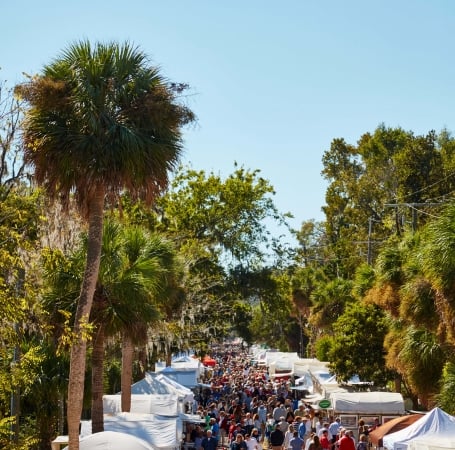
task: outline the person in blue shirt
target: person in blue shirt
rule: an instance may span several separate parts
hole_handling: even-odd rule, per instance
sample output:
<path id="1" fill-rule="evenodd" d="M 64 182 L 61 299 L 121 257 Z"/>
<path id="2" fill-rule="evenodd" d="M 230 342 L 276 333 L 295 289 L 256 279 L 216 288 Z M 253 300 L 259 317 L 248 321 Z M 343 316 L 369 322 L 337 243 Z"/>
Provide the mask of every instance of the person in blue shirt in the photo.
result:
<path id="1" fill-rule="evenodd" d="M 331 437 L 332 448 L 334 448 L 337 440 L 339 431 L 341 426 L 341 421 L 339 417 L 338 417 L 329 425 L 328 430 L 329 434 Z"/>
<path id="2" fill-rule="evenodd" d="M 289 443 L 289 446 L 291 450 L 302 450 L 304 446 L 304 440 L 298 436 L 298 431 L 294 431 L 293 434 L 293 436 Z"/>
<path id="3" fill-rule="evenodd" d="M 220 435 L 220 427 L 216 419 L 215 418 L 211 418 L 209 422 L 210 430 L 212 434 L 212 438 L 216 440 L 218 444 L 218 442 Z"/>
<path id="4" fill-rule="evenodd" d="M 230 450 L 248 450 L 247 444 L 245 442 L 242 434 L 238 433 L 230 446 Z"/>

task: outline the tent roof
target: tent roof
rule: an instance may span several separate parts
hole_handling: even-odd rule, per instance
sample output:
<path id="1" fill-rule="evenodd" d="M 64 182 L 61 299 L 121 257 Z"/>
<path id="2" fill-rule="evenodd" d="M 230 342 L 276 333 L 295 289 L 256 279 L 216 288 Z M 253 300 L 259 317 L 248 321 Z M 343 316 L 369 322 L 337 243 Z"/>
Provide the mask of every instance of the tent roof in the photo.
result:
<path id="1" fill-rule="evenodd" d="M 170 386 L 157 377 L 157 374 L 151 372 L 147 372 L 142 380 L 135 383 L 131 386 L 131 394 L 151 394 L 164 395 L 174 393 Z"/>
<path id="2" fill-rule="evenodd" d="M 144 440 L 130 434 L 112 431 L 104 431 L 81 438 L 80 443 L 80 450 L 153 450 L 153 447 Z"/>
<path id="3" fill-rule="evenodd" d="M 429 433 L 413 439 L 409 443 L 408 450 L 438 450 L 455 449 L 455 437 L 453 433 L 447 434 L 437 434 Z"/>
<path id="4" fill-rule="evenodd" d="M 370 433 L 369 434 L 369 440 L 375 445 L 379 447 L 383 447 L 383 437 L 388 434 L 396 432 L 400 430 L 409 426 L 422 417 L 422 414 L 409 414 L 411 415 L 406 415 L 395 418 L 388 421 Z"/>
<path id="5" fill-rule="evenodd" d="M 411 425 L 399 431 L 387 435 L 383 437 L 384 448 L 385 447 L 391 450 L 398 449 L 406 449 L 411 441 L 421 436 L 434 434 L 435 435 L 450 435 L 455 436 L 455 417 L 448 414 L 439 408 L 434 408 Z"/>
<path id="6" fill-rule="evenodd" d="M 193 360 L 193 359 L 186 355 L 182 355 L 182 356 L 175 358 L 172 359 L 172 362 L 192 362 Z"/>
<path id="7" fill-rule="evenodd" d="M 123 447 L 113 447 L 112 450 L 126 450 L 132 449 L 136 450 L 176 450 L 179 446 L 181 437 L 182 421 L 179 417 L 167 417 L 155 414 L 120 413 L 115 415 L 109 414 L 104 414 L 104 427 L 106 431 L 122 434 L 144 441 L 149 446 L 145 447 L 138 446 L 134 448 L 126 445 Z M 91 434 L 91 421 L 81 421 L 81 434 L 85 439 L 100 434 L 100 433 Z M 85 449 L 80 450 L 111 450 L 111 447 L 88 447 Z"/>
<path id="8" fill-rule="evenodd" d="M 137 394 L 156 395 L 175 394 L 185 402 L 192 402 L 194 398 L 193 392 L 188 388 L 182 385 L 173 379 L 166 376 L 163 371 L 159 373 L 147 372 L 144 378 L 131 386 L 131 394 Z"/>
<path id="9" fill-rule="evenodd" d="M 399 393 L 383 392 L 332 392 L 330 398 L 333 410 L 338 414 L 342 413 L 353 414 L 351 413 L 362 414 L 393 415 L 401 415 L 405 413 L 403 396 Z"/>

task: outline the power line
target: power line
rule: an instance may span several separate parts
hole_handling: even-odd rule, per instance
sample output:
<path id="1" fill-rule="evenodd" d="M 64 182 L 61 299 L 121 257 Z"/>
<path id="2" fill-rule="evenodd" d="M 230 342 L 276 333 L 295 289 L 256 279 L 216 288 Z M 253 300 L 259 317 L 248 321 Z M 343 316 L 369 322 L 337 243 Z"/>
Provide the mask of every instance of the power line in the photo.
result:
<path id="1" fill-rule="evenodd" d="M 419 207 L 424 207 L 431 206 L 429 207 L 438 206 L 442 206 L 445 202 L 439 202 L 435 203 L 429 202 L 417 202 L 413 203 L 407 202 L 402 203 L 388 203 L 383 206 L 388 207 L 394 207 L 392 208 L 406 207 L 410 208 L 412 212 L 412 230 L 416 232 L 417 226 L 417 212 L 422 211 L 417 208 Z M 430 214 L 426 213 L 426 214 L 431 216 Z M 432 216 L 436 218 L 438 216 Z"/>

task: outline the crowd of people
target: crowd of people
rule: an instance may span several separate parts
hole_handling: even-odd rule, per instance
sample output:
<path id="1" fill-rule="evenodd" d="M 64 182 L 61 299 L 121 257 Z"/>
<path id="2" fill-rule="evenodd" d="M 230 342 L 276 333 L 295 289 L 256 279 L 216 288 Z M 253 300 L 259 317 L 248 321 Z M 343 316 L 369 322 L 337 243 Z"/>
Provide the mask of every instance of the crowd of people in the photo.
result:
<path id="1" fill-rule="evenodd" d="M 191 442 L 193 450 L 215 450 L 222 447 L 231 450 L 367 450 L 367 435 L 370 430 L 366 426 L 359 430 L 357 443 L 353 431 L 342 428 L 339 418 L 327 415 L 325 410 L 316 410 L 311 404 L 306 402 L 300 391 L 293 389 L 292 380 L 278 377 L 270 377 L 266 367 L 255 364 L 247 353 L 240 348 L 232 346 L 213 353 L 212 357 L 216 362 L 215 366 L 206 371 L 204 382 L 204 388 L 200 389 L 195 397 L 194 412 L 200 416 L 202 422 L 194 425 L 187 433 L 187 441 Z"/>

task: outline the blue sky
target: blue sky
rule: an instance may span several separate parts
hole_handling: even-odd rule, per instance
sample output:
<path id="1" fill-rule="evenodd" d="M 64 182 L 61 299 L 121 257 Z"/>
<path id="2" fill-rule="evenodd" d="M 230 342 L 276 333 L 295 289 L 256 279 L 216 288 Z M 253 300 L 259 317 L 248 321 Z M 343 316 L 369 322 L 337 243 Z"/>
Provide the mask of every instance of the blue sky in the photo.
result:
<path id="1" fill-rule="evenodd" d="M 321 176 L 323 151 L 329 149 L 332 139 L 341 137 L 353 145 L 365 132 L 372 132 L 381 123 L 422 134 L 444 128 L 455 131 L 455 32 L 455 0 L 274 0 L 208 0 L 52 1 L 17 0 L 2 4 L 0 75 L 11 86 L 23 80 L 22 72 L 36 73 L 70 43 L 80 39 L 129 41 L 141 47 L 169 79 L 191 85 L 188 103 L 198 117 L 198 124 L 185 132 L 185 164 L 226 176 L 234 171 L 234 161 L 248 169 L 259 169 L 263 177 L 269 180 L 276 190 L 275 203 L 281 212 L 291 212 L 295 217 L 290 224 L 298 228 L 302 221 L 310 219 L 322 220 L 326 183 Z"/>

